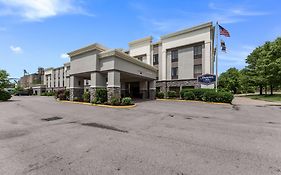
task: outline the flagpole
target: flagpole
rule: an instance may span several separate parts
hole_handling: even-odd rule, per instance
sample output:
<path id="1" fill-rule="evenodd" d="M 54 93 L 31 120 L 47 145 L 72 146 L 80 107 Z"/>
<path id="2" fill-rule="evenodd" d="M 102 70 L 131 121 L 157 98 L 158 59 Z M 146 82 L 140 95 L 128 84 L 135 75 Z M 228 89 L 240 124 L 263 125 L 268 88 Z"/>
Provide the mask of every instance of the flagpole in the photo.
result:
<path id="1" fill-rule="evenodd" d="M 216 30 L 215 28 L 216 32 L 215 30 L 216 34 L 216 56 L 215 54 L 216 60 L 216 78 L 215 87 L 216 93 L 218 89 L 218 54 L 219 50 L 218 45 L 218 39 L 219 35 L 218 20 L 216 23 Z"/>

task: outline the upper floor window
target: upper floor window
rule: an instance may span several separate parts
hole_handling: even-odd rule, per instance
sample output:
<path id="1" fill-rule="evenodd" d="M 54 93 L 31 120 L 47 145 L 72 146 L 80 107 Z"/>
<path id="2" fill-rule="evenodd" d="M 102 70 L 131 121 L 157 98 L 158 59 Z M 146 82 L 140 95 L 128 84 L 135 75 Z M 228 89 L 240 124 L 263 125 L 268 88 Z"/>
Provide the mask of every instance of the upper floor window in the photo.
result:
<path id="1" fill-rule="evenodd" d="M 202 75 L 202 64 L 200 65 L 194 65 L 194 78 L 196 78 L 201 75 Z"/>
<path id="2" fill-rule="evenodd" d="M 194 72 L 195 74 L 202 73 L 202 65 L 194 65 Z"/>
<path id="3" fill-rule="evenodd" d="M 178 67 L 172 67 L 171 72 L 171 78 L 174 79 L 178 79 Z"/>
<path id="4" fill-rule="evenodd" d="M 172 50 L 171 53 L 171 61 L 173 62 L 177 62 L 178 60 L 178 50 Z"/>
<path id="5" fill-rule="evenodd" d="M 158 65 L 159 63 L 159 55 L 158 54 L 154 54 L 153 57 L 153 65 Z"/>
<path id="6" fill-rule="evenodd" d="M 200 46 L 195 46 L 194 49 L 194 59 L 202 58 L 202 45 L 198 45 Z"/>

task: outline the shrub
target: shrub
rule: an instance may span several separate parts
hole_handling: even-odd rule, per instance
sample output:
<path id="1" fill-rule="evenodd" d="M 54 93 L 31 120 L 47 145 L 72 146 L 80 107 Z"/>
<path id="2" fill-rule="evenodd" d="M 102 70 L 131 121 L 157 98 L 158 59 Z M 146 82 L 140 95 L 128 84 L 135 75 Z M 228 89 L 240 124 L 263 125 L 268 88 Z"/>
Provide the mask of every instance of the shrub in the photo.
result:
<path id="1" fill-rule="evenodd" d="M 73 100 L 74 101 L 81 101 L 78 97 L 74 97 Z"/>
<path id="2" fill-rule="evenodd" d="M 101 104 L 102 103 L 100 98 L 96 97 L 95 97 L 92 102 L 94 104 Z"/>
<path id="3" fill-rule="evenodd" d="M 168 91 L 167 93 L 167 97 L 170 98 L 176 98 L 177 97 L 177 93 L 174 91 Z"/>
<path id="4" fill-rule="evenodd" d="M 46 92 L 41 94 L 41 96 L 54 96 L 56 94 L 54 92 L 50 91 L 51 92 Z"/>
<path id="5" fill-rule="evenodd" d="M 132 105 L 133 103 L 132 98 L 130 97 L 124 97 L 123 99 L 122 97 L 121 104 L 124 105 Z"/>
<path id="6" fill-rule="evenodd" d="M 164 92 L 158 92 L 156 95 L 157 98 L 163 99 L 165 95 Z"/>
<path id="7" fill-rule="evenodd" d="M 203 96 L 203 101 L 212 102 L 218 102 L 227 103 L 231 103 L 234 97 L 232 93 L 228 92 L 220 92 L 210 91 L 206 91 Z"/>
<path id="8" fill-rule="evenodd" d="M 97 98 L 102 102 L 100 103 L 105 103 L 107 100 L 107 89 L 103 88 L 98 88 L 97 90 L 96 88 L 95 97 Z"/>
<path id="9" fill-rule="evenodd" d="M 65 90 L 64 92 L 65 100 L 69 100 L 70 96 L 70 91 L 69 90 Z"/>
<path id="10" fill-rule="evenodd" d="M 183 98 L 185 100 L 194 100 L 195 98 L 195 96 L 193 92 L 191 91 L 186 91 L 185 93 L 184 91 Z"/>
<path id="11" fill-rule="evenodd" d="M 220 102 L 227 103 L 231 103 L 234 98 L 233 94 L 229 92 L 222 92 L 220 93 L 221 97 L 220 96 L 221 100 Z"/>
<path id="12" fill-rule="evenodd" d="M 62 93 L 58 95 L 58 99 L 61 100 L 66 100 L 66 98 L 64 94 L 65 93 Z"/>
<path id="13" fill-rule="evenodd" d="M 69 91 L 64 89 L 60 90 L 59 90 L 55 92 L 56 99 L 57 98 L 61 100 L 69 100 Z"/>
<path id="14" fill-rule="evenodd" d="M 90 93 L 88 92 L 84 92 L 82 96 L 84 102 L 90 102 Z"/>
<path id="15" fill-rule="evenodd" d="M 63 94 L 64 92 L 64 90 L 58 90 L 54 92 L 55 94 L 55 98 L 59 98 L 60 94 Z"/>
<path id="16" fill-rule="evenodd" d="M 115 97 L 111 97 L 110 102 L 111 105 L 116 105 L 116 106 L 120 105 L 120 99 Z"/>
<path id="17" fill-rule="evenodd" d="M 207 92 L 215 92 L 214 89 L 193 89 L 192 92 L 194 93 L 196 101 L 197 100 L 202 101 L 203 99 L 203 95 Z"/>
<path id="18" fill-rule="evenodd" d="M 9 92 L 2 90 L 0 90 L 0 101 L 7 101 L 11 98 L 11 94 Z"/>
<path id="19" fill-rule="evenodd" d="M 184 89 L 180 91 L 180 97 L 183 98 L 184 98 L 184 94 L 185 92 L 189 92 L 193 90 L 190 89 Z"/>
<path id="20" fill-rule="evenodd" d="M 224 93 L 223 92 L 219 92 L 211 91 L 210 92 L 206 92 L 204 93 L 202 99 L 204 100 L 202 101 L 211 102 L 219 102 L 220 100 L 220 93 Z"/>

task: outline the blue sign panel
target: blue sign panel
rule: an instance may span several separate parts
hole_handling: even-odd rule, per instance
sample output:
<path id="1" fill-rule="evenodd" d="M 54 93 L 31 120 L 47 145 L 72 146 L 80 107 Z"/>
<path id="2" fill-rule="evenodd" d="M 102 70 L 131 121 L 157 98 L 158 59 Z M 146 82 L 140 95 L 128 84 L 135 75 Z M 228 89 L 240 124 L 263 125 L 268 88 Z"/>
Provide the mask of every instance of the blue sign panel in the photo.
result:
<path id="1" fill-rule="evenodd" d="M 216 76 L 211 74 L 205 74 L 198 77 L 198 82 L 204 85 L 208 85 L 213 84 L 216 80 Z"/>

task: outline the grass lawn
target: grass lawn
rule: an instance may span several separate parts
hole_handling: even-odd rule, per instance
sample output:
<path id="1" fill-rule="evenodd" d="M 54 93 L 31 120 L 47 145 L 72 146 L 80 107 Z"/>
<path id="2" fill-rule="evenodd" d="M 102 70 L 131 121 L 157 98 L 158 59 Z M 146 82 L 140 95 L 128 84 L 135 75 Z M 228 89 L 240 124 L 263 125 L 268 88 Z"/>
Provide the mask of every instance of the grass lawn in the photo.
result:
<path id="1" fill-rule="evenodd" d="M 266 101 L 275 102 L 281 102 L 281 94 L 275 94 L 271 95 L 248 95 L 247 97 L 251 98 L 252 99 L 262 100 Z"/>

